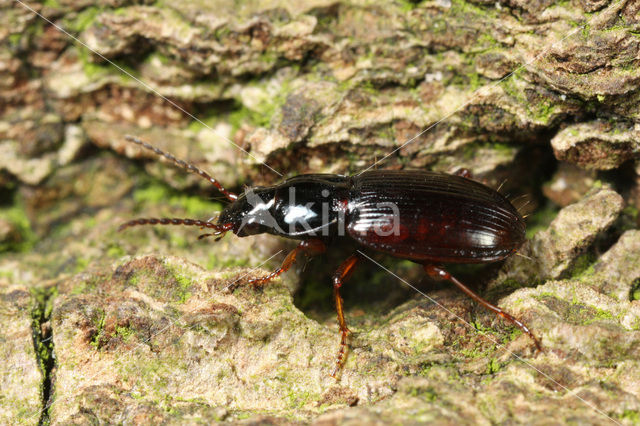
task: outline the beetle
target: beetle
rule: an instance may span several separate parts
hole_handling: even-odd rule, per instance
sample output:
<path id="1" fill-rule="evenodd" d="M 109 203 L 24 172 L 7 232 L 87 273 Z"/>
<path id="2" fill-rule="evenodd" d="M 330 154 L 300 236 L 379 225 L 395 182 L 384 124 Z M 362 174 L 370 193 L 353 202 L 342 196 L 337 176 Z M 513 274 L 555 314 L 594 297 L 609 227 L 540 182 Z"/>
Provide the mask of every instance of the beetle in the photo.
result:
<path id="1" fill-rule="evenodd" d="M 230 192 L 206 172 L 135 137 L 126 135 L 126 140 L 151 151 L 176 165 L 209 181 L 230 201 L 216 219 L 142 218 L 129 221 L 121 225 L 118 230 L 140 225 L 186 225 L 212 230 L 198 238 L 213 236 L 219 239 L 229 231 L 240 237 L 266 233 L 301 241 L 286 257 L 280 267 L 266 276 L 249 279 L 248 284 L 261 286 L 287 271 L 301 254 L 312 256 L 324 253 L 329 244 L 348 238 L 365 248 L 421 264 L 428 275 L 434 278 L 449 281 L 478 303 L 518 327 L 532 339 L 537 349 L 542 350 L 539 341 L 525 324 L 508 313 L 479 296 L 439 265 L 443 263 L 488 263 L 502 260 L 515 253 L 525 241 L 525 222 L 515 207 L 499 192 L 472 179 L 466 170 L 456 175 L 418 170 L 371 170 L 352 176 L 332 174 L 304 174 L 286 180 L 274 186 L 250 188 L 240 195 Z M 358 251 L 343 262 L 333 276 L 333 292 L 341 337 L 339 349 L 331 376 L 335 378 L 343 365 L 349 331 L 346 324 L 340 290 L 362 258 Z"/>

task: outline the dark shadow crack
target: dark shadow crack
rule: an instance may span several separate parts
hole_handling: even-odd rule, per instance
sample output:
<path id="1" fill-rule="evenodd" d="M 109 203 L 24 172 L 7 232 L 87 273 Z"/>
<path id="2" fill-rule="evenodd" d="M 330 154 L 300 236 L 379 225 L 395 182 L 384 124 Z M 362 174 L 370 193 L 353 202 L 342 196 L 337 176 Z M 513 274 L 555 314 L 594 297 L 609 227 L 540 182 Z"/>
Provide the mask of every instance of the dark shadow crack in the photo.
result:
<path id="1" fill-rule="evenodd" d="M 41 395 L 42 406 L 38 423 L 38 425 L 46 425 L 50 424 L 49 409 L 53 401 L 53 388 L 55 368 L 55 363 L 53 334 L 50 320 L 51 316 L 53 300 L 57 292 L 55 287 L 37 288 L 32 290 L 32 295 L 34 299 L 34 303 L 32 311 L 32 334 L 34 347 L 39 366 L 43 376 Z"/>

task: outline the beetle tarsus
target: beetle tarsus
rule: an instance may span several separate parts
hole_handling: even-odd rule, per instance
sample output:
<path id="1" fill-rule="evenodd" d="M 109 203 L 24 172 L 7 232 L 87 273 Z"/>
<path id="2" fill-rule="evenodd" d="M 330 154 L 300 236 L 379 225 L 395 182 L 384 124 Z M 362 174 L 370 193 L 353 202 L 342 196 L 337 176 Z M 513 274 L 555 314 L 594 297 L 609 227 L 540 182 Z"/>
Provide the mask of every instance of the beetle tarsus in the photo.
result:
<path id="1" fill-rule="evenodd" d="M 333 290 L 339 326 L 341 334 L 340 348 L 336 357 L 336 364 L 330 376 L 337 380 L 338 380 L 338 374 L 341 370 L 344 364 L 344 359 L 347 349 L 347 337 L 350 332 L 346 324 L 343 307 L 343 300 L 339 292 L 340 287 L 349 279 L 356 265 L 361 259 L 360 255 L 354 254 L 344 261 L 335 273 L 333 279 Z"/>

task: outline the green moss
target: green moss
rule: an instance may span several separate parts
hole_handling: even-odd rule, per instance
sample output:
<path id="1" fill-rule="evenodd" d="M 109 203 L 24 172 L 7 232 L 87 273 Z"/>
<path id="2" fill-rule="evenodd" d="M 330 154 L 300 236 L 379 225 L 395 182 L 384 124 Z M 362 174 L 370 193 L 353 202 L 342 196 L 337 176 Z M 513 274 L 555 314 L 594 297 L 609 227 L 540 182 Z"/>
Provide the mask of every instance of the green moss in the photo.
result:
<path id="1" fill-rule="evenodd" d="M 287 397 L 289 404 L 290 409 L 298 409 L 306 405 L 311 400 L 317 400 L 317 395 L 312 396 L 311 392 L 307 391 L 301 392 L 296 392 L 293 387 L 292 390 L 288 393 Z"/>
<path id="2" fill-rule="evenodd" d="M 175 206 L 184 209 L 186 213 L 194 217 L 206 216 L 209 217 L 222 209 L 221 204 L 207 200 L 199 196 L 187 195 L 158 182 L 149 182 L 148 184 L 134 191 L 133 197 L 136 202 L 142 204 L 148 203 Z"/>
<path id="3" fill-rule="evenodd" d="M 473 359 L 484 358 L 486 354 L 485 351 L 483 351 L 478 348 L 464 348 L 460 350 L 460 352 L 465 358 Z"/>
<path id="4" fill-rule="evenodd" d="M 115 258 L 119 258 L 125 255 L 126 251 L 121 247 L 115 243 L 113 243 L 108 247 L 107 252 L 106 251 L 108 257 Z"/>
<path id="5" fill-rule="evenodd" d="M 473 72 L 472 72 L 468 74 L 468 78 L 470 89 L 473 91 L 475 91 L 481 87 L 485 84 L 485 79 L 477 73 Z"/>
<path id="6" fill-rule="evenodd" d="M 632 205 L 628 205 L 622 210 L 622 214 L 623 214 L 630 218 L 631 220 L 636 221 L 638 220 L 638 215 L 639 217 L 640 211 L 636 207 Z"/>
<path id="7" fill-rule="evenodd" d="M 78 273 L 84 271 L 87 267 L 91 261 L 87 258 L 76 258 L 75 261 L 75 265 L 73 271 L 74 273 Z"/>
<path id="8" fill-rule="evenodd" d="M 264 91 L 264 95 L 251 109 L 243 105 L 229 115 L 229 121 L 232 126 L 234 131 L 241 127 L 243 124 L 247 124 L 258 127 L 270 127 L 271 120 L 285 103 L 292 89 L 286 80 L 278 90 L 277 95 L 273 96 L 268 95 L 269 92 L 265 86 L 265 83 L 259 83 L 253 86 Z"/>
<path id="9" fill-rule="evenodd" d="M 140 282 L 140 276 L 134 273 L 128 280 L 127 282 L 132 286 L 137 288 L 139 286 Z"/>
<path id="10" fill-rule="evenodd" d="M 370 95 L 374 96 L 379 94 L 380 90 L 374 85 L 373 81 L 367 80 L 365 80 L 360 83 L 357 87 L 357 88 Z M 372 54 L 372 60 L 376 60 L 376 56 L 374 52 L 370 51 L 371 56 Z"/>
<path id="11" fill-rule="evenodd" d="M 538 232 L 547 228 L 553 220 L 557 215 L 559 210 L 555 205 L 551 203 L 547 203 L 546 205 L 539 209 L 535 211 L 532 215 L 527 218 L 527 224 L 526 237 L 530 239 Z"/>
<path id="12" fill-rule="evenodd" d="M 6 208 L 0 208 L 0 217 L 10 223 L 15 228 L 15 235 L 3 241 L 0 241 L 0 253 L 9 251 L 18 252 L 24 252 L 30 250 L 36 241 L 36 237 L 33 231 L 22 202 L 15 196 L 13 205 Z"/>
<path id="13" fill-rule="evenodd" d="M 167 186 L 159 183 L 148 183 L 147 186 L 134 190 L 133 196 L 134 200 L 139 203 L 149 203 L 158 204 L 166 201 L 171 191 Z"/>
<path id="14" fill-rule="evenodd" d="M 548 100 L 539 99 L 539 102 L 535 106 L 535 110 L 533 110 L 534 116 L 537 120 L 544 123 L 548 123 L 551 116 L 554 112 L 557 106 Z"/>
<path id="15" fill-rule="evenodd" d="M 519 72 L 515 71 L 512 75 L 505 79 L 500 82 L 500 85 L 506 94 L 513 98 L 518 103 L 523 105 L 527 105 L 527 100 L 526 96 L 524 92 L 518 83 L 521 79 Z"/>
<path id="16" fill-rule="evenodd" d="M 581 255 L 574 261 L 572 266 L 569 272 L 569 276 L 574 279 L 578 279 L 593 275 L 594 273 L 594 265 L 597 259 L 594 254 L 590 253 L 586 253 Z"/>
<path id="17" fill-rule="evenodd" d="M 101 339 L 105 336 L 105 330 L 104 328 L 106 320 L 106 314 L 104 310 L 100 310 L 97 316 L 93 319 L 93 323 L 96 328 L 96 332 L 94 334 L 91 339 L 90 345 L 94 347 L 97 351 L 102 345 Z"/>
<path id="18" fill-rule="evenodd" d="M 487 365 L 487 374 L 493 374 L 500 370 L 501 366 L 497 359 L 493 358 L 491 358 Z"/>
<path id="19" fill-rule="evenodd" d="M 94 62 L 90 59 L 91 57 L 91 52 L 86 49 L 80 48 L 76 50 L 79 59 L 82 64 L 84 73 L 90 78 L 95 79 L 102 76 L 110 73 L 111 71 L 110 65 L 107 63 L 102 64 Z"/>
<path id="20" fill-rule="evenodd" d="M 517 148 L 511 145 L 507 144 L 494 142 L 489 145 L 492 150 L 500 153 L 506 155 L 514 155 L 517 150 Z"/>
<path id="21" fill-rule="evenodd" d="M 626 420 L 630 422 L 632 424 L 640 424 L 640 411 L 632 410 L 624 410 L 621 416 L 620 417 L 621 420 Z"/>
<path id="22" fill-rule="evenodd" d="M 640 279 L 636 279 L 632 284 L 629 297 L 631 301 L 636 300 L 640 300 Z"/>
<path id="23" fill-rule="evenodd" d="M 397 2 L 401 12 L 403 13 L 407 13 L 413 10 L 417 7 L 417 3 L 407 0 L 398 0 L 398 2 Z"/>
<path id="24" fill-rule="evenodd" d="M 587 307 L 580 312 L 585 316 L 590 317 L 582 323 L 585 325 L 588 325 L 596 322 L 603 321 L 611 321 L 616 319 L 614 315 L 610 312 L 596 307 Z"/>
<path id="25" fill-rule="evenodd" d="M 191 292 L 189 291 L 192 287 L 192 283 L 190 279 L 181 275 L 175 277 L 179 285 L 179 290 L 178 297 L 179 295 L 178 303 L 185 303 L 191 296 Z"/>
<path id="26" fill-rule="evenodd" d="M 127 282 L 127 285 L 136 288 L 141 291 L 147 293 L 151 296 L 161 300 L 181 304 L 186 302 L 191 296 L 191 292 L 193 284 L 190 278 L 183 273 L 179 268 L 165 263 L 166 272 L 162 273 L 157 273 L 147 269 L 140 269 L 134 272 Z"/>
<path id="27" fill-rule="evenodd" d="M 258 61 L 271 65 L 275 64 L 276 63 L 278 59 L 278 55 L 276 52 L 267 50 L 267 51 L 262 52 L 258 57 Z"/>
<path id="28" fill-rule="evenodd" d="M 220 203 L 209 201 L 197 196 L 190 196 L 182 194 L 172 196 L 168 199 L 171 205 L 178 205 L 185 209 L 186 212 L 191 215 L 210 215 L 223 209 Z"/>
<path id="29" fill-rule="evenodd" d="M 43 318 L 50 318 L 53 308 L 53 304 L 54 300 L 58 293 L 57 287 L 39 288 L 41 287 L 31 287 L 30 290 L 31 294 L 34 299 L 35 303 L 34 309 L 32 313 L 35 316 L 39 316 Z"/>
<path id="30" fill-rule="evenodd" d="M 110 75 L 118 79 L 119 83 L 125 86 L 139 86 L 138 81 L 134 80 L 134 78 L 141 78 L 139 71 L 133 68 L 126 63 L 115 59 L 109 59 L 110 62 L 98 63 L 92 60 L 92 53 L 87 49 L 78 48 L 77 53 L 78 57 L 83 66 L 83 70 L 87 77 L 93 80 L 96 80 L 105 76 Z"/>
<path id="31" fill-rule="evenodd" d="M 66 30 L 71 33 L 79 33 L 83 31 L 91 25 L 95 21 L 97 16 L 104 10 L 100 7 L 91 6 L 77 13 L 74 17 L 70 18 L 64 18 L 62 27 Z M 73 16 L 73 14 L 69 14 L 71 15 L 66 16 Z"/>
<path id="32" fill-rule="evenodd" d="M 87 287 L 85 282 L 81 282 L 81 283 L 77 285 L 71 290 L 70 295 L 76 295 L 84 293 Z"/>
<path id="33" fill-rule="evenodd" d="M 207 269 L 211 270 L 222 269 L 228 269 L 236 267 L 245 267 L 250 266 L 249 259 L 242 257 L 236 257 L 224 259 L 217 257 L 215 253 L 210 253 L 206 265 Z"/>
<path id="34" fill-rule="evenodd" d="M 458 14 L 471 14 L 476 15 L 475 20 L 481 17 L 492 20 L 493 19 L 497 19 L 498 12 L 495 7 L 491 4 L 487 7 L 483 7 L 473 3 L 467 1 L 461 0 L 452 0 L 451 13 Z M 467 19 L 475 19 L 472 17 L 460 17 Z"/>
<path id="35" fill-rule="evenodd" d="M 19 46 L 22 39 L 22 34 L 20 33 L 9 34 L 8 40 L 10 45 L 15 47 Z"/>
<path id="36" fill-rule="evenodd" d="M 169 239 L 171 246 L 172 247 L 181 248 L 183 249 L 189 247 L 190 243 L 190 241 L 182 235 L 174 233 L 169 233 Z"/>
<path id="37" fill-rule="evenodd" d="M 194 120 L 190 122 L 187 126 L 188 130 L 196 134 L 204 130 L 209 130 L 215 128 L 217 124 L 221 121 L 221 116 L 218 111 L 214 111 L 210 113 L 206 111 L 198 116 L 198 120 Z"/>
<path id="38" fill-rule="evenodd" d="M 170 63 L 171 62 L 170 58 L 156 51 L 155 51 L 151 53 L 145 58 L 144 63 L 150 63 L 155 60 L 159 60 L 162 64 L 166 65 Z"/>
<path id="39" fill-rule="evenodd" d="M 29 290 L 33 300 L 31 312 L 32 324 L 32 337 L 38 363 L 42 376 L 40 395 L 44 402 L 51 396 L 51 376 L 54 366 L 53 340 L 52 336 L 43 329 L 43 324 L 50 322 L 53 305 L 54 300 L 58 292 L 56 287 L 39 288 L 33 287 Z M 49 412 L 45 410 L 41 413 L 40 424 L 49 424 Z"/>
<path id="40" fill-rule="evenodd" d="M 131 8 L 127 7 L 120 7 L 118 8 L 113 10 L 112 14 L 119 16 L 129 16 L 131 13 Z"/>
<path id="41" fill-rule="evenodd" d="M 185 275 L 183 271 L 169 265 L 165 265 L 165 266 L 177 283 L 177 287 L 175 287 L 173 293 L 169 297 L 176 302 L 181 304 L 186 302 L 190 298 L 192 294 L 191 292 L 193 284 L 192 279 Z"/>
<path id="42" fill-rule="evenodd" d="M 412 386 L 407 390 L 407 394 L 413 397 L 419 398 L 429 402 L 432 402 L 438 399 L 438 396 L 436 392 L 433 387 Z"/>
<path id="43" fill-rule="evenodd" d="M 233 112 L 229 116 L 229 121 L 234 131 L 240 128 L 244 124 L 249 124 L 253 125 L 257 127 L 269 127 L 271 115 L 265 114 L 261 112 L 255 111 L 243 106 L 242 107 Z"/>
<path id="44" fill-rule="evenodd" d="M 115 336 L 122 338 L 125 342 L 129 340 L 135 335 L 135 331 L 129 328 L 120 326 L 116 326 L 115 329 Z"/>
<path id="45" fill-rule="evenodd" d="M 155 398 L 163 399 L 167 396 L 166 389 L 170 382 L 172 375 L 171 370 L 185 363 L 177 359 L 171 359 L 168 355 L 163 357 L 146 357 L 145 361 L 141 363 L 138 357 L 133 357 L 131 361 L 121 366 L 121 370 L 119 375 L 125 379 L 134 378 L 136 382 L 142 381 L 138 389 L 143 389 L 153 393 Z"/>

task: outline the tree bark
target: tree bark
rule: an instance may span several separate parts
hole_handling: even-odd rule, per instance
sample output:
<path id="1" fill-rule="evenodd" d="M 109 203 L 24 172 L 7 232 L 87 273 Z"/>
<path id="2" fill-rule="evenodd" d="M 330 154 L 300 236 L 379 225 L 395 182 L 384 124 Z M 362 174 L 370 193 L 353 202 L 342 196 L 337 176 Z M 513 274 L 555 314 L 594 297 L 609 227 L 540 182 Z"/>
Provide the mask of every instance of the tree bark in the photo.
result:
<path id="1" fill-rule="evenodd" d="M 152 1 L 0 0 L 0 287 L 0 342 L 6 358 L 0 423 L 128 422 L 255 421 L 506 423 L 638 421 L 640 415 L 639 312 L 640 235 L 637 231 L 640 202 L 640 2 L 636 0 L 456 0 L 376 2 L 354 1 Z M 524 321 L 540 339 L 546 353 L 535 354 L 527 337 L 517 334 L 450 288 L 428 292 L 446 311 L 410 290 L 383 286 L 394 278 L 370 264 L 371 271 L 344 286 L 346 320 L 352 331 L 344 374 L 338 383 L 327 377 L 339 342 L 331 310 L 323 310 L 323 296 L 330 300 L 329 281 L 313 284 L 330 269 L 323 265 L 281 278 L 292 289 L 306 283 L 295 303 L 280 281 L 262 291 L 236 287 L 239 280 L 267 273 L 253 268 L 284 247 L 270 238 L 233 239 L 195 244 L 191 229 L 116 231 L 118 224 L 141 215 L 208 218 L 221 208 L 207 182 L 158 161 L 155 155 L 123 140 L 130 133 L 209 172 L 226 187 L 240 190 L 243 184 L 268 185 L 301 173 L 353 174 L 368 168 L 416 168 L 450 172 L 467 167 L 475 178 L 514 195 L 530 194 L 529 242 L 503 265 L 467 272 L 465 283 L 487 285 L 486 297 Z M 417 284 L 422 276 L 405 264 L 397 264 L 398 273 Z"/>

